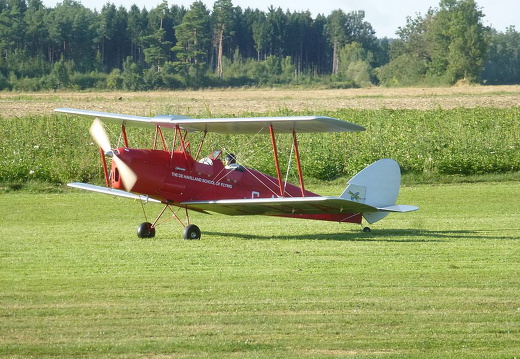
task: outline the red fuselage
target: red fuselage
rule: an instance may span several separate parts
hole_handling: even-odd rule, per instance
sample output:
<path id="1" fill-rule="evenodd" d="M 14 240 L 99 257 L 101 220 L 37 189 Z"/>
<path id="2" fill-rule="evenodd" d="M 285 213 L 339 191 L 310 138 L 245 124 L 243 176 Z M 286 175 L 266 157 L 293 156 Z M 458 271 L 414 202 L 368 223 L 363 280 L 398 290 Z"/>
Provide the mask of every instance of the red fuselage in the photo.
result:
<path id="1" fill-rule="evenodd" d="M 241 199 L 287 197 L 314 197 L 318 195 L 309 191 L 304 191 L 299 187 L 283 182 L 283 197 L 280 191 L 278 179 L 249 168 L 235 169 L 226 169 L 224 165 L 220 159 L 215 159 L 206 164 L 194 160 L 188 152 L 142 149 L 118 148 L 116 152 L 119 158 L 127 164 L 137 174 L 137 180 L 131 191 L 147 195 L 162 202 L 177 205 L 183 202 L 229 199 Z M 125 190 L 116 165 L 113 160 L 110 178 L 112 188 Z M 345 214 L 337 215 L 321 215 L 293 216 L 299 218 L 335 221 L 345 221 Z M 350 218 L 347 222 L 361 223 L 361 215 Z"/>
<path id="2" fill-rule="evenodd" d="M 251 169 L 226 169 L 224 165 L 220 159 L 211 160 L 209 164 L 197 162 L 186 152 L 173 152 L 157 150 L 118 148 L 118 157 L 130 166 L 137 176 L 137 181 L 132 190 L 134 192 L 145 194 L 153 198 L 166 202 L 177 203 L 189 201 L 229 199 L 260 198 L 269 198 L 281 196 L 277 179 Z M 318 195 L 308 191 L 302 192 L 300 188 L 285 182 L 283 196 L 288 197 L 316 196 Z M 114 161 L 112 162 L 111 183 L 113 188 L 125 189 Z"/>

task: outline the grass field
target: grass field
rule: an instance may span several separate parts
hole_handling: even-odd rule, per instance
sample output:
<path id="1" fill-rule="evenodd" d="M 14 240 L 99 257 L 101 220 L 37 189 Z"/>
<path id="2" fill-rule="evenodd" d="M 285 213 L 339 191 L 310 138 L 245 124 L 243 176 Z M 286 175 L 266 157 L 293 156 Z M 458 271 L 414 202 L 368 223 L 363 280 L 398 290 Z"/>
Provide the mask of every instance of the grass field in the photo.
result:
<path id="1" fill-rule="evenodd" d="M 192 216 L 204 233 L 201 241 L 182 241 L 180 227 L 171 223 L 159 228 L 154 240 L 138 240 L 134 232 L 142 219 L 141 206 L 131 201 L 71 191 L 64 194 L 32 194 L 23 192 L 0 195 L 0 272 L 0 358 L 167 358 L 231 357 L 236 358 L 327 358 L 350 357 L 418 358 L 519 358 L 520 350 L 520 183 L 514 182 L 404 187 L 398 202 L 419 205 L 419 212 L 391 216 L 375 225 L 372 233 L 362 233 L 358 227 L 343 224 L 262 217 Z M 323 185 L 311 189 L 323 194 L 338 194 L 343 188 Z M 150 215 L 158 209 L 151 204 L 146 205 Z"/>
<path id="2" fill-rule="evenodd" d="M 418 206 L 419 212 L 392 215 L 373 225 L 371 234 L 354 225 L 264 217 L 237 217 L 192 215 L 192 222 L 202 227 L 202 241 L 182 241 L 180 226 L 173 222 L 158 227 L 156 239 L 137 239 L 136 226 L 144 220 L 140 204 L 128 200 L 70 190 L 56 193 L 56 184 L 33 183 L 22 191 L 0 184 L 0 358 L 476 358 L 520 358 L 520 184 L 517 173 L 486 175 L 487 183 L 404 186 L 398 202 Z M 510 157 L 518 155 L 516 131 L 520 86 L 474 86 L 425 89 L 275 90 L 221 90 L 141 93 L 0 93 L 0 116 L 8 138 L 20 139 L 0 146 L 3 159 L 28 149 L 30 159 L 56 157 L 64 172 L 69 167 L 85 168 L 85 163 L 74 163 L 70 153 L 64 152 L 61 137 L 35 128 L 36 116 L 52 116 L 55 107 L 72 107 L 149 116 L 158 113 L 174 113 L 198 117 L 252 114 L 365 110 L 368 119 L 377 112 L 401 114 L 409 110 L 433 114 L 471 114 L 463 127 L 472 129 L 494 107 L 501 118 L 485 129 L 502 141 L 512 141 Z M 339 195 L 345 186 L 337 181 L 325 183 L 313 180 L 306 187 L 323 195 Z M 407 152 L 418 145 L 393 136 L 376 123 L 368 134 L 380 131 L 386 144 L 398 143 Z M 494 142 L 463 132 L 462 149 L 488 147 Z M 33 143 L 26 139 L 18 120 L 34 122 L 29 138 L 51 138 L 51 142 Z M 442 141 L 462 131 L 449 131 L 449 125 L 457 119 L 438 117 L 440 129 L 448 126 Z M 147 203 L 147 216 L 154 217 L 159 208 Z M 64 124 L 63 129 L 72 142 L 80 142 Z M 416 128 L 419 136 L 433 131 Z M 508 157 L 499 152 L 496 162 Z M 92 151 L 87 145 L 75 150 Z M 431 116 L 422 121 L 431 125 Z"/>

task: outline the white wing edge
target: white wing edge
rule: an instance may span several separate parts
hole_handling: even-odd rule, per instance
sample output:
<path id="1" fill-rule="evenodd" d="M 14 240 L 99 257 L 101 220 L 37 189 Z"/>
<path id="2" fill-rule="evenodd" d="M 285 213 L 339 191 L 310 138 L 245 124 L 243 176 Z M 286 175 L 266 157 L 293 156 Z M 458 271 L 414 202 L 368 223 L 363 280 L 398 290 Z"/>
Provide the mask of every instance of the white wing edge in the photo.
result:
<path id="1" fill-rule="evenodd" d="M 310 197 L 284 197 L 262 198 L 254 198 L 232 199 L 227 199 L 199 201 L 188 201 L 180 203 L 184 205 L 207 204 L 220 204 L 225 205 L 229 204 L 234 205 L 234 204 L 238 205 L 243 204 L 247 205 L 250 204 L 275 204 L 298 203 L 314 203 L 325 202 L 329 200 L 337 200 L 346 202 L 351 203 L 359 203 L 342 198 L 338 197 L 328 196 L 314 196 Z M 369 206 L 361 203 L 362 206 L 371 208 L 376 209 L 375 207 Z"/>
<path id="2" fill-rule="evenodd" d="M 95 111 L 79 109 L 69 108 L 57 108 L 53 111 L 60 113 L 72 114 L 74 115 L 91 117 L 103 119 L 110 119 L 123 121 L 127 120 L 130 121 L 147 122 L 147 123 L 151 122 L 151 117 L 146 117 L 129 115 L 114 113 Z"/>
<path id="3" fill-rule="evenodd" d="M 161 203 L 161 202 L 146 195 L 141 195 L 120 190 L 83 183 L 74 182 L 76 183 L 70 183 L 66 185 L 73 188 L 75 188 L 105 194 L 120 197 L 131 199 L 138 200 L 145 202 Z"/>

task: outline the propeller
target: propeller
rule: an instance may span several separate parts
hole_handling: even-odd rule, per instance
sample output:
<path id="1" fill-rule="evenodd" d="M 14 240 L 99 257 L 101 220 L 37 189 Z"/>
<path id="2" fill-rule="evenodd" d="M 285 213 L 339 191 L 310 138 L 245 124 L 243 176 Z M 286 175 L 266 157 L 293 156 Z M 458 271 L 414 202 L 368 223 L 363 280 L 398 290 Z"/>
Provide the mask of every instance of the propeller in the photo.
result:
<path id="1" fill-rule="evenodd" d="M 98 146 L 102 149 L 105 154 L 112 156 L 112 160 L 115 161 L 117 167 L 118 167 L 121 178 L 123 182 L 124 186 L 127 191 L 131 191 L 137 180 L 137 177 L 134 171 L 115 154 L 111 147 L 110 143 L 109 138 L 105 130 L 101 121 L 96 118 L 90 128 L 90 133 L 92 137 Z"/>

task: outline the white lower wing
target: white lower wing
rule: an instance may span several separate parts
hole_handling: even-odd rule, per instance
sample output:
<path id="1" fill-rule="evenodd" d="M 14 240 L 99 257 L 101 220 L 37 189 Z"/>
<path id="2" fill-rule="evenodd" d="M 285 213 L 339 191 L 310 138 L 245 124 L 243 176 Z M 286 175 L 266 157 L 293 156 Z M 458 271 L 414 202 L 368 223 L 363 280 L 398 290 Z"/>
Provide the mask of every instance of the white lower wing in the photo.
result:
<path id="1" fill-rule="evenodd" d="M 71 187 L 89 191 L 111 195 L 131 199 L 140 200 L 144 202 L 162 203 L 156 199 L 150 198 L 146 195 L 141 195 L 120 190 L 83 183 L 75 183 L 69 183 L 68 186 Z"/>
<path id="2" fill-rule="evenodd" d="M 193 210 L 215 212 L 228 215 L 293 215 L 316 214 L 333 214 L 373 212 L 379 210 L 375 207 L 337 197 L 321 197 L 267 198 L 203 201 L 198 201 L 182 202 L 181 205 Z"/>
<path id="3" fill-rule="evenodd" d="M 238 199 L 203 201 L 193 201 L 181 202 L 179 205 L 188 209 L 203 212 L 209 211 L 229 215 L 294 215 L 317 214 L 365 213 L 384 212 L 403 212 L 416 211 L 418 207 L 406 205 L 396 205 L 381 207 L 376 207 L 338 197 L 324 197 L 318 196 L 316 197 L 267 198 L 247 199 Z M 160 201 L 147 196 L 90 184 L 76 182 L 67 184 L 70 187 L 115 196 L 148 202 L 161 203 Z"/>

